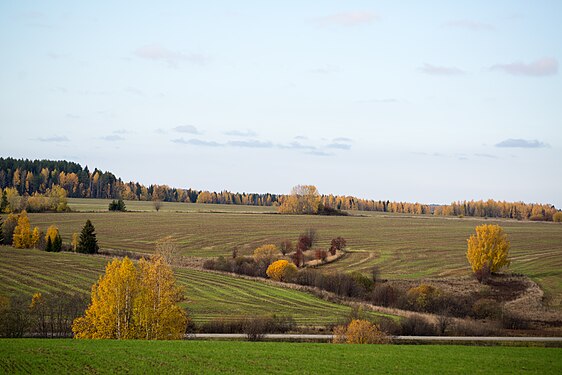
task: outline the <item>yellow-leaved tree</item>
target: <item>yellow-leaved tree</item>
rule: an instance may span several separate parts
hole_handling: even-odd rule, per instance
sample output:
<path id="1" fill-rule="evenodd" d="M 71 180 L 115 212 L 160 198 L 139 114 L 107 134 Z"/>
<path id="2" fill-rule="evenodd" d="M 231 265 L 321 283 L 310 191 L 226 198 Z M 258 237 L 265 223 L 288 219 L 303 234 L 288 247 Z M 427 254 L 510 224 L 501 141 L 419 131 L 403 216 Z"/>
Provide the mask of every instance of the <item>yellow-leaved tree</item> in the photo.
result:
<path id="1" fill-rule="evenodd" d="M 126 256 L 123 260 L 115 259 L 107 265 L 106 272 L 92 288 L 92 300 L 84 316 L 76 319 L 73 324 L 72 328 L 76 338 L 114 339 L 180 339 L 185 332 L 187 321 L 187 313 L 176 305 L 183 297 L 182 290 L 176 286 L 172 270 L 160 257 L 154 257 L 149 261 L 141 260 L 138 267 Z"/>
<path id="2" fill-rule="evenodd" d="M 256 262 L 265 262 L 269 264 L 279 255 L 279 250 L 277 246 L 273 244 L 266 244 L 259 247 L 254 250 L 253 257 Z"/>
<path id="3" fill-rule="evenodd" d="M 53 244 L 55 240 L 59 234 L 59 230 L 58 229 L 55 225 L 51 225 L 47 230 L 45 237 L 45 239 L 46 241 L 50 239 Z"/>
<path id="4" fill-rule="evenodd" d="M 317 214 L 321 203 L 321 198 L 317 188 L 313 185 L 298 185 L 293 187 L 290 195 L 284 198 L 284 200 L 277 210 L 281 213 L 290 214 Z"/>
<path id="5" fill-rule="evenodd" d="M 510 242 L 500 225 L 484 224 L 476 227 L 476 234 L 471 235 L 467 241 L 468 245 L 467 254 L 467 258 L 473 271 L 478 275 L 483 273 L 496 272 L 505 266 L 509 266 L 510 262 L 509 257 Z"/>
<path id="6" fill-rule="evenodd" d="M 270 264 L 266 271 L 267 276 L 274 280 L 279 281 L 289 281 L 295 276 L 297 272 L 297 268 L 294 263 L 291 263 L 286 260 L 279 260 Z"/>
<path id="7" fill-rule="evenodd" d="M 140 283 L 140 288 L 138 297 L 135 303 L 136 308 L 135 315 L 135 322 L 137 326 L 138 338 L 147 339 L 181 339 L 185 331 L 187 323 L 187 316 L 184 310 L 177 305 L 184 297 L 183 289 L 176 286 L 173 272 L 166 260 L 161 256 L 157 256 L 148 261 L 142 259 L 139 261 Z"/>
<path id="8" fill-rule="evenodd" d="M 35 227 L 32 232 L 29 219 L 25 210 L 23 210 L 19 215 L 17 224 L 13 232 L 13 246 L 16 248 L 30 248 L 35 247 L 38 242 L 40 238 L 39 228 Z"/>
<path id="9" fill-rule="evenodd" d="M 387 335 L 381 330 L 379 326 L 366 320 L 354 319 L 346 326 L 339 326 L 335 327 L 334 332 L 333 342 L 336 343 L 361 344 L 378 344 L 387 343 L 389 340 Z"/>

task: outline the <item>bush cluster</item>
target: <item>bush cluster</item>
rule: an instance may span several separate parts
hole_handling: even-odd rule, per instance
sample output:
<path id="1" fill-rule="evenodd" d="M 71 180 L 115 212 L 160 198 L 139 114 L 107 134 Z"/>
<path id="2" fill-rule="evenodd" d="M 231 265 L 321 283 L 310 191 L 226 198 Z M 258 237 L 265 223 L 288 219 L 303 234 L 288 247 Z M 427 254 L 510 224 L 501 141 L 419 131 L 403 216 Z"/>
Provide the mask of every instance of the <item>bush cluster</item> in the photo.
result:
<path id="1" fill-rule="evenodd" d="M 218 257 L 219 258 L 206 260 L 203 265 L 203 268 L 207 269 L 233 273 L 255 277 L 266 277 L 266 271 L 269 264 L 265 261 L 257 261 L 251 257 L 239 257 L 228 259 L 222 256 Z"/>
<path id="2" fill-rule="evenodd" d="M 57 292 L 48 295 L 36 294 L 32 298 L 22 295 L 13 296 L 9 297 L 5 296 L 0 296 L 0 337 L 72 337 L 71 325 L 74 319 L 81 315 L 84 311 L 87 305 L 86 299 L 82 295 Z"/>
<path id="3" fill-rule="evenodd" d="M 236 333 L 246 334 L 249 340 L 257 340 L 263 338 L 263 335 L 274 333 L 286 333 L 292 331 L 296 328 L 295 320 L 290 316 L 279 316 L 275 315 L 265 316 L 243 317 L 232 319 L 218 318 L 205 323 L 196 329 L 199 333 L 225 333 L 229 334 Z"/>

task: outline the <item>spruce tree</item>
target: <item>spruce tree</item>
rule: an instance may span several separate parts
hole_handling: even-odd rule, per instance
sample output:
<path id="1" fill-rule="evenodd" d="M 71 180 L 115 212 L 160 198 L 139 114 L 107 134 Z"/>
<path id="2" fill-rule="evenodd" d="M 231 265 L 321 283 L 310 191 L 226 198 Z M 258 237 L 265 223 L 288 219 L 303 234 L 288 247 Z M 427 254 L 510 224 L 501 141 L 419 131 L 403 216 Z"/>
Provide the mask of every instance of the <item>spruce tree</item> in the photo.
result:
<path id="1" fill-rule="evenodd" d="M 90 220 L 88 219 L 82 230 L 80 235 L 80 239 L 77 248 L 77 252 L 84 253 L 93 254 L 98 252 L 99 248 L 96 237 L 95 229 Z"/>
<path id="2" fill-rule="evenodd" d="M 7 194 L 5 190 L 2 193 L 2 197 L 0 203 L 0 213 L 4 213 L 6 209 L 8 206 Z"/>
<path id="3" fill-rule="evenodd" d="M 52 252 L 53 250 L 53 245 L 50 237 L 47 237 L 47 241 L 45 249 L 46 252 Z"/>
<path id="4" fill-rule="evenodd" d="M 4 243 L 3 224 L 3 221 L 1 217 L 0 218 L 0 245 Z"/>
<path id="5" fill-rule="evenodd" d="M 62 237 L 58 233 L 53 242 L 52 251 L 56 252 L 60 252 L 62 249 Z"/>

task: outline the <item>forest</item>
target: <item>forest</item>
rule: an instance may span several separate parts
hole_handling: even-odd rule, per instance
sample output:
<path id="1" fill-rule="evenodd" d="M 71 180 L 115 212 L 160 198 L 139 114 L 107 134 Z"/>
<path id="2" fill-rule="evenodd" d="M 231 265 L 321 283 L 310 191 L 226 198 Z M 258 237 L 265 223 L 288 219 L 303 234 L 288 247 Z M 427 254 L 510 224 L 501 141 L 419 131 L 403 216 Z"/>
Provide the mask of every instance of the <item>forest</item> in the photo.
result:
<path id="1" fill-rule="evenodd" d="M 31 196 L 35 193 L 44 194 L 55 185 L 62 187 L 70 198 L 99 198 L 133 200 L 244 205 L 261 206 L 280 206 L 291 197 L 285 194 L 232 192 L 226 190 L 215 192 L 196 190 L 189 188 L 180 188 L 154 184 L 147 186 L 134 181 L 126 182 L 109 171 L 102 171 L 96 168 L 92 172 L 87 166 L 83 167 L 78 163 L 66 161 L 15 159 L 14 158 L 0 158 L 0 189 L 15 188 L 20 196 Z M 349 196 L 323 194 L 319 196 L 322 205 L 337 210 L 370 211 L 413 214 L 429 214 L 439 216 L 465 216 L 499 218 L 509 218 L 521 220 L 553 221 L 558 210 L 552 204 L 497 201 L 491 199 L 484 201 L 460 201 L 445 205 L 437 205 L 407 202 L 392 202 L 388 200 L 365 199 Z"/>

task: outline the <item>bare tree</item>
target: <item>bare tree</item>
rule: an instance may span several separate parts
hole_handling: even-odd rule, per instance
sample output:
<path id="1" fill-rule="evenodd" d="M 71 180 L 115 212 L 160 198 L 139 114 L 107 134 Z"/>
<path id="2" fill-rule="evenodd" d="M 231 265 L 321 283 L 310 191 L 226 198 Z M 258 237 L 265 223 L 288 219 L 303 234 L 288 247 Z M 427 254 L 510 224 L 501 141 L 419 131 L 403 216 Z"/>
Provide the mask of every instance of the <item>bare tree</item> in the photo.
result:
<path id="1" fill-rule="evenodd" d="M 173 265 L 176 260 L 178 256 L 179 251 L 179 247 L 177 243 L 172 236 L 168 236 L 161 239 L 156 242 L 156 254 L 162 256 L 165 262 L 169 264 L 169 265 Z"/>
<path id="2" fill-rule="evenodd" d="M 158 212 L 162 206 L 162 201 L 160 200 L 154 200 L 153 202 L 153 206 L 156 211 Z"/>

